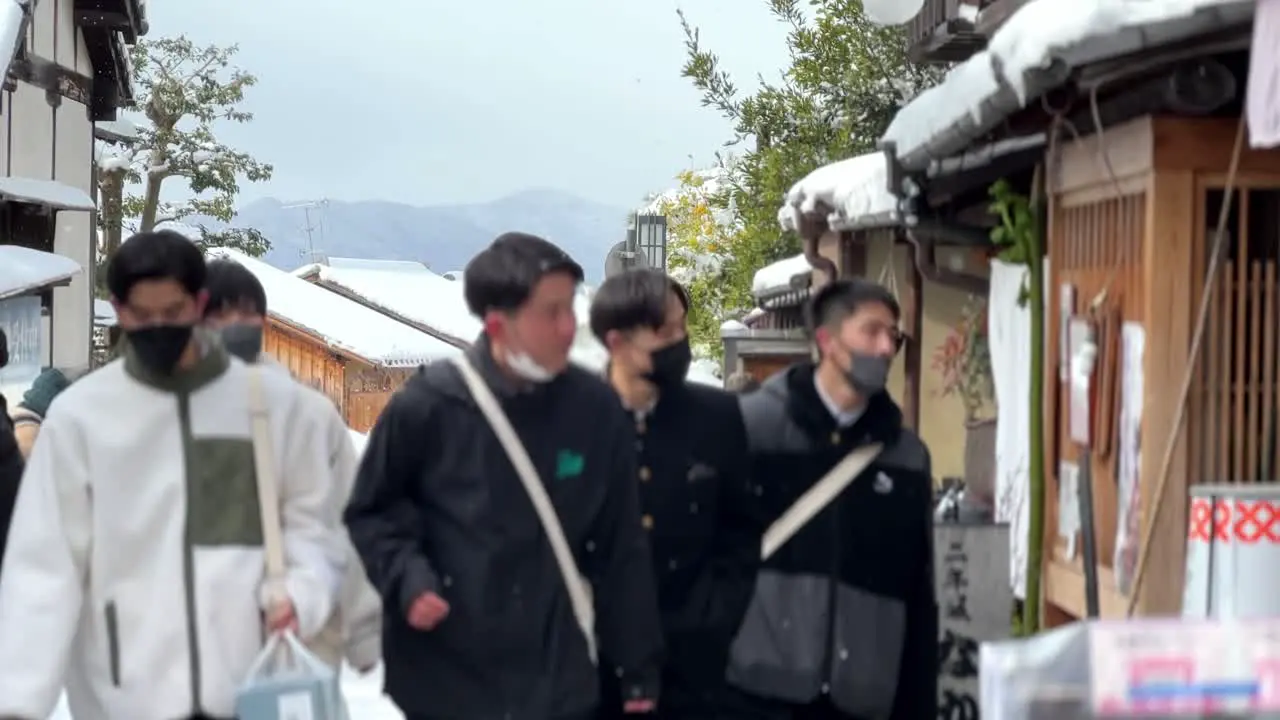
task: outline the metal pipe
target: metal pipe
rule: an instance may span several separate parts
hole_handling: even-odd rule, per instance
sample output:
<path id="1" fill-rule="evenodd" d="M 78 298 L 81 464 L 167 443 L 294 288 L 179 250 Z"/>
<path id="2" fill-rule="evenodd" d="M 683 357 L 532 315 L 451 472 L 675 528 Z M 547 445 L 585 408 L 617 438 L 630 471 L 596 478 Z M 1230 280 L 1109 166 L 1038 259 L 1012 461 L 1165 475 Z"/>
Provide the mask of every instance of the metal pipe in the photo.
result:
<path id="1" fill-rule="evenodd" d="M 934 282 L 961 290 L 971 294 L 985 296 L 989 290 L 989 281 L 985 278 L 940 267 L 936 261 L 936 242 L 923 238 L 912 229 L 907 229 L 905 233 L 906 240 L 913 246 L 915 263 L 922 276 Z"/>

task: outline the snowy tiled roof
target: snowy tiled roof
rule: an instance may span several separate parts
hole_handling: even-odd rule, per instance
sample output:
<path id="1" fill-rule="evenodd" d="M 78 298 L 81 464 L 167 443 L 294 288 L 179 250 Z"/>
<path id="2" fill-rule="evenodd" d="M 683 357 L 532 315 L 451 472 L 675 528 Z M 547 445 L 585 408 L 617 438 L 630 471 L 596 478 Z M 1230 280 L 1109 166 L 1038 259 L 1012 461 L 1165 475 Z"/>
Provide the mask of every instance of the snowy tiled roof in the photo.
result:
<path id="1" fill-rule="evenodd" d="M 43 205 L 59 210 L 68 210 L 87 211 L 96 209 L 94 201 L 84 190 L 58 181 L 9 176 L 0 178 L 0 198 L 9 201 Z"/>
<path id="2" fill-rule="evenodd" d="M 267 296 L 268 310 L 271 317 L 320 339 L 337 352 L 381 366 L 394 367 L 412 366 L 448 357 L 458 352 L 456 347 L 335 293 L 324 289 L 235 250 L 226 248 L 215 248 L 208 251 L 211 257 L 225 257 L 240 263 L 252 272 L 264 286 Z"/>
<path id="3" fill-rule="evenodd" d="M 482 328 L 480 321 L 471 314 L 465 304 L 462 283 L 441 278 L 420 265 L 421 271 L 407 270 L 369 269 L 370 267 L 339 267 L 320 265 L 308 268 L 314 270 L 320 283 L 331 288 L 349 293 L 378 310 L 394 315 L 456 342 L 469 344 L 475 340 Z"/>
<path id="4" fill-rule="evenodd" d="M 792 279 L 796 276 L 812 272 L 812 267 L 803 253 L 798 255 L 775 262 L 762 268 L 754 274 L 752 292 L 759 295 L 775 290 L 790 288 Z"/>
<path id="5" fill-rule="evenodd" d="M 832 209 L 827 218 L 828 227 L 839 230 L 880 226 L 893 223 L 897 218 L 897 199 L 888 191 L 887 160 L 883 152 L 873 152 L 817 168 L 792 186 L 778 215 L 780 223 L 785 230 L 796 231 L 798 227 L 797 213 L 813 213 L 819 202 Z"/>
<path id="6" fill-rule="evenodd" d="M 1048 67 L 1055 57 L 1072 66 L 1138 51 L 1144 48 L 1172 43 L 1214 27 L 1221 27 L 1250 18 L 1255 0 L 1032 0 L 1016 12 L 993 36 L 986 49 L 951 70 L 940 84 L 920 94 L 894 117 L 882 140 L 895 142 L 897 154 L 909 166 L 921 166 L 956 152 L 1039 93 L 1027 87 L 1029 71 Z"/>
<path id="7" fill-rule="evenodd" d="M 0 245 L 0 300 L 26 293 L 63 282 L 80 273 L 82 269 L 78 263 L 64 256 L 13 245 Z"/>
<path id="8" fill-rule="evenodd" d="M 326 264 L 332 268 L 374 271 L 408 272 L 419 273 L 432 273 L 422 262 L 413 261 L 334 257 L 329 257 Z"/>

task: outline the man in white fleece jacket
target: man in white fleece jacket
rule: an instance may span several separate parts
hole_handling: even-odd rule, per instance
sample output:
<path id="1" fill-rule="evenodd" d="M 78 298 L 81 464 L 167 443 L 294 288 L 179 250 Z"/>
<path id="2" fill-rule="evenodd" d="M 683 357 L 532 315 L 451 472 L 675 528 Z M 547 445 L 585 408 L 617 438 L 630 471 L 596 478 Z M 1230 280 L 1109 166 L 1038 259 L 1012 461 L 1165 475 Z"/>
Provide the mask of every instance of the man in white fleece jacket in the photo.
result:
<path id="1" fill-rule="evenodd" d="M 297 384 L 272 373 L 261 373 L 231 356 L 199 326 L 205 302 L 205 263 L 199 248 L 176 232 L 140 232 L 122 244 L 107 269 L 107 285 L 127 340 L 124 355 L 67 388 L 49 408 L 21 484 L 0 577 L 0 719 L 41 720 L 52 712 L 65 682 L 71 714 L 87 720 L 219 720 L 232 718 L 237 692 L 262 648 L 265 631 L 292 629 L 304 637 L 317 633 L 332 614 L 345 564 L 343 537 L 336 529 L 330 472 L 319 427 L 306 412 Z M 251 416 L 251 394 L 256 381 L 268 406 L 286 571 L 283 582 L 267 582 Z"/>
<path id="2" fill-rule="evenodd" d="M 263 352 L 263 334 L 267 303 L 264 287 L 249 269 L 227 257 L 208 261 L 206 285 L 209 298 L 205 312 L 205 325 L 219 336 L 231 354 L 285 377 L 291 377 L 288 370 Z M 308 648 L 337 669 L 343 659 L 362 673 L 373 669 L 381 659 L 381 606 L 379 596 L 369 583 L 348 539 L 347 543 L 348 561 L 336 612 L 317 636 L 307 638 Z M 336 486 L 332 495 L 339 513 L 351 494 L 359 459 L 345 423 L 332 402 L 320 391 L 298 384 L 306 399 L 305 411 L 324 427 L 325 449 Z"/>

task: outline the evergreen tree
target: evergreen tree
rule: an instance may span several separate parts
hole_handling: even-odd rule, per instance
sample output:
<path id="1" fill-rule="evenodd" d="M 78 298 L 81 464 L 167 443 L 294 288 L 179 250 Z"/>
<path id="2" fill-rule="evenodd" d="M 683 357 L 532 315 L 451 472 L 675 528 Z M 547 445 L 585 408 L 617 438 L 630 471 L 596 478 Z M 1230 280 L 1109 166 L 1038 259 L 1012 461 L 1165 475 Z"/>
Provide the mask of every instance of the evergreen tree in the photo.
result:
<path id="1" fill-rule="evenodd" d="M 787 42 L 791 63 L 778 82 L 763 82 L 753 94 L 740 93 L 731 76 L 722 68 L 717 55 L 703 47 L 697 31 L 681 13 L 679 17 L 685 32 L 687 56 L 682 74 L 701 92 L 703 105 L 713 108 L 734 123 L 735 136 L 728 141 L 739 155 L 722 173 L 727 185 L 705 199 L 715 209 L 733 213 L 727 236 L 719 244 L 723 253 L 712 283 L 693 283 L 692 291 L 717 294 L 717 298 L 694 295 L 694 306 L 715 308 L 732 315 L 749 309 L 752 274 L 764 264 L 799 251 L 799 238 L 783 236 L 776 216 L 789 187 L 818 166 L 872 151 L 897 111 L 922 90 L 937 83 L 941 74 L 938 69 L 909 62 L 902 28 L 876 26 L 865 17 L 860 0 L 767 0 L 772 14 L 788 27 Z M 696 324 L 694 340 L 717 347 L 720 318 Z M 681 222 L 675 222 L 670 233 L 673 247 L 696 246 L 698 238 L 681 235 Z"/>

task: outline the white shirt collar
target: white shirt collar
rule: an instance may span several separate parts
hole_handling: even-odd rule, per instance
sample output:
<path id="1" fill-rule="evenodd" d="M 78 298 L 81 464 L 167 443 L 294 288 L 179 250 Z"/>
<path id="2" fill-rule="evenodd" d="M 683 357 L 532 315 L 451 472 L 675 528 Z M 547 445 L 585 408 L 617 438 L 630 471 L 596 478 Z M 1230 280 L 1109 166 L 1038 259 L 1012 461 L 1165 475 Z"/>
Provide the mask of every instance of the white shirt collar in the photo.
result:
<path id="1" fill-rule="evenodd" d="M 865 406 L 858 407 L 850 410 L 841 410 L 821 385 L 815 372 L 814 379 L 814 385 L 817 393 L 824 405 L 835 421 L 838 427 L 845 428 L 852 426 L 858 421 L 865 411 Z"/>

